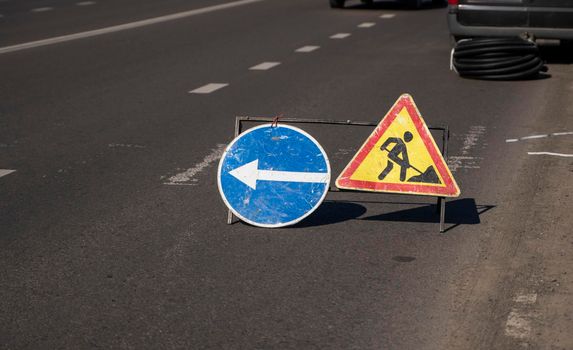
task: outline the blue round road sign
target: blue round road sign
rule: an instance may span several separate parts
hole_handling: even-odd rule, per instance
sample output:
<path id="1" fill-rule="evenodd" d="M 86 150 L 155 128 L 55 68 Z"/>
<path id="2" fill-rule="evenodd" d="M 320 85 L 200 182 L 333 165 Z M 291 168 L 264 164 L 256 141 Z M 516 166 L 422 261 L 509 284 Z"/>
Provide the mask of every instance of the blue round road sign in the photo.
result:
<path id="1" fill-rule="evenodd" d="M 328 158 L 324 150 L 314 138 L 302 130 L 293 126 L 264 124 L 247 130 L 232 141 L 227 147 L 219 163 L 218 176 L 219 191 L 225 203 L 232 212 L 242 220 L 253 225 L 263 227 L 282 227 L 296 223 L 312 213 L 321 203 L 327 194 L 331 174 Z"/>

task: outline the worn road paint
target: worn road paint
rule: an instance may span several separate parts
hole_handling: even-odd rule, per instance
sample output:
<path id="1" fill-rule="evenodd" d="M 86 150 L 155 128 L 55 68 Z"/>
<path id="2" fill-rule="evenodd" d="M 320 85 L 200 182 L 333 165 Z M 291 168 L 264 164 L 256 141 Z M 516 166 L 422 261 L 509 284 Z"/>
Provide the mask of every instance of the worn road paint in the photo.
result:
<path id="1" fill-rule="evenodd" d="M 136 144 L 120 144 L 115 143 L 111 144 L 108 144 L 108 147 L 111 148 L 146 148 L 145 146 Z"/>
<path id="2" fill-rule="evenodd" d="M 338 33 L 329 37 L 332 39 L 344 39 L 350 36 L 352 34 L 348 33 Z"/>
<path id="3" fill-rule="evenodd" d="M 554 153 L 552 152 L 528 152 L 528 155 L 545 155 L 563 157 L 573 157 L 573 154 Z"/>
<path id="4" fill-rule="evenodd" d="M 360 24 L 356 27 L 361 28 L 370 28 L 376 25 L 376 23 L 372 22 L 365 22 Z"/>
<path id="5" fill-rule="evenodd" d="M 534 293 L 530 293 L 532 294 L 523 294 L 517 295 L 514 299 L 515 302 L 517 303 L 531 305 L 536 303 L 538 294 Z"/>
<path id="6" fill-rule="evenodd" d="M 516 309 L 512 309 L 508 316 L 505 327 L 505 334 L 510 337 L 520 339 L 524 339 L 529 338 L 532 329 L 530 320 L 528 316 L 524 314 L 520 311 Z"/>
<path id="7" fill-rule="evenodd" d="M 461 150 L 461 155 L 448 156 L 448 165 L 451 171 L 454 172 L 460 168 L 471 169 L 476 169 L 480 168 L 479 164 L 482 158 L 469 156 L 470 152 L 478 143 L 480 139 L 485 133 L 487 129 L 483 126 L 471 126 L 468 133 L 465 136 Z"/>
<path id="8" fill-rule="evenodd" d="M 207 13 L 236 7 L 259 2 L 266 0 L 240 0 L 233 2 L 206 7 L 188 11 L 167 15 L 129 23 L 88 31 L 66 35 L 30 42 L 4 47 L 0 48 L 0 54 L 17 51 L 59 43 L 107 34 L 166 22 L 180 19 Z"/>
<path id="9" fill-rule="evenodd" d="M 319 49 L 321 47 L 319 46 L 312 46 L 308 45 L 310 46 L 304 46 L 295 50 L 295 52 L 303 53 L 307 53 L 312 52 Z"/>
<path id="10" fill-rule="evenodd" d="M 390 19 L 395 17 L 397 15 L 393 14 L 382 14 L 380 17 L 380 18 L 385 19 Z"/>
<path id="11" fill-rule="evenodd" d="M 163 183 L 166 185 L 195 185 L 188 182 L 197 181 L 196 176 L 203 171 L 213 163 L 217 161 L 222 155 L 226 145 L 224 144 L 217 144 L 216 148 L 212 149 L 210 153 L 200 162 L 195 165 L 184 172 L 175 175 L 169 178 L 167 182 Z"/>
<path id="12" fill-rule="evenodd" d="M 280 62 L 263 62 L 248 69 L 251 70 L 268 70 L 277 66 L 280 65 Z"/>
<path id="13" fill-rule="evenodd" d="M 449 156 L 447 163 L 450 171 L 454 172 L 461 168 L 464 169 L 479 169 L 480 165 L 479 164 L 483 158 L 479 157 L 465 156 Z"/>
<path id="14" fill-rule="evenodd" d="M 82 1 L 84 2 L 79 2 L 75 4 L 78 6 L 90 6 L 96 4 L 96 2 L 94 1 Z"/>
<path id="15" fill-rule="evenodd" d="M 10 174 L 16 171 L 17 170 L 1 169 L 0 170 L 0 177 L 2 177 Z"/>
<path id="16" fill-rule="evenodd" d="M 194 94 L 209 94 L 213 92 L 223 88 L 229 85 L 230 84 L 224 83 L 210 83 L 208 84 L 193 90 L 189 91 L 189 93 Z"/>

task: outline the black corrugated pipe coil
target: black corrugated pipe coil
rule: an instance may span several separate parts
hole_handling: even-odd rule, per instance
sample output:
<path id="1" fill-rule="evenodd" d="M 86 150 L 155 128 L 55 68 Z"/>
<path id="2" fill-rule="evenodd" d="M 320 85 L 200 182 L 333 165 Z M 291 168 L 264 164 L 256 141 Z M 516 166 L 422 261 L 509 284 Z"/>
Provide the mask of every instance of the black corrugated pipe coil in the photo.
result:
<path id="1" fill-rule="evenodd" d="M 539 50 L 537 46 L 534 42 L 517 37 L 513 38 L 476 38 L 459 40 L 452 52 L 452 67 L 460 76 L 468 78 L 492 80 L 512 80 L 529 79 L 537 77 L 540 72 L 546 72 L 547 68 L 542 60 L 539 56 Z"/>

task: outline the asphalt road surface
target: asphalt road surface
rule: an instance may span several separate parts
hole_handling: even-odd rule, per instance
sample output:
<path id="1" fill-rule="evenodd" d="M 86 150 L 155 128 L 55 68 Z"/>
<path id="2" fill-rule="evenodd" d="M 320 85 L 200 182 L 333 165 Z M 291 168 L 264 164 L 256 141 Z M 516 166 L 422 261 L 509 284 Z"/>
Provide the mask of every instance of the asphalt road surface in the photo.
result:
<path id="1" fill-rule="evenodd" d="M 450 44 L 443 7 L 412 11 L 392 3 L 376 3 L 371 9 L 351 2 L 345 10 L 330 10 L 326 0 L 195 1 L 73 0 L 0 1 L 0 347 L 8 349 L 464 349 L 573 349 L 571 306 L 567 298 L 572 295 L 571 216 L 573 121 L 571 55 L 555 46 L 546 49 L 549 73 L 544 79 L 517 82 L 492 82 L 462 79 L 449 69 Z M 450 126 L 449 164 L 463 195 L 447 202 L 445 233 L 439 234 L 434 198 L 332 191 L 316 212 L 292 228 L 260 229 L 241 223 L 226 225 L 227 210 L 217 191 L 216 167 L 222 150 L 232 139 L 235 115 L 379 121 L 402 93 L 410 93 L 428 124 Z M 335 178 L 373 129 L 366 127 L 309 125 L 303 127 L 325 147 Z M 249 69 L 269 61 L 266 71 Z"/>

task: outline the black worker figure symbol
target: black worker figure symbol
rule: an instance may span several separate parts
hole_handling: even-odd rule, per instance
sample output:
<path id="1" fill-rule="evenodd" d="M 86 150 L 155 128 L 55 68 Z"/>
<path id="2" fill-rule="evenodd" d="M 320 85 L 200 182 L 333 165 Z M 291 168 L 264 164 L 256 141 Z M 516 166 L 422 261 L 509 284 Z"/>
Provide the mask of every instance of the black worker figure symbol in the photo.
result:
<path id="1" fill-rule="evenodd" d="M 433 166 L 431 165 L 423 172 L 419 170 L 409 162 L 408 154 L 406 144 L 413 140 L 412 132 L 406 131 L 403 136 L 403 139 L 394 137 L 390 137 L 381 145 L 380 150 L 388 152 L 388 160 L 387 165 L 377 178 L 382 181 L 393 169 L 395 162 L 400 168 L 400 181 L 403 182 L 406 180 L 407 170 L 411 168 L 419 173 L 419 175 L 412 176 L 406 182 L 410 182 L 440 184 L 441 182 Z M 387 149 L 390 144 L 395 144 L 391 149 Z"/>

